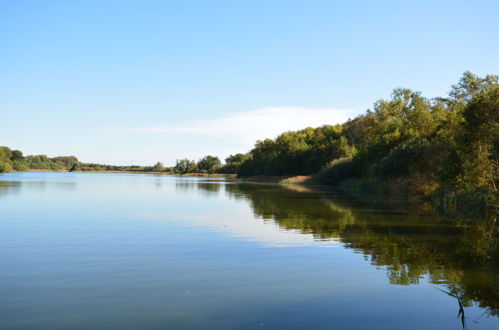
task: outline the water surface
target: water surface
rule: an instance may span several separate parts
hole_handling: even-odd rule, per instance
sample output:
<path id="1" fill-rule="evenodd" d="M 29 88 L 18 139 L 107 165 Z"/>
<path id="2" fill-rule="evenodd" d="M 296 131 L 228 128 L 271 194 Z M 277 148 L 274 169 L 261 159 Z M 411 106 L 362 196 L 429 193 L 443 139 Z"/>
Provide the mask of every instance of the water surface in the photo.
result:
<path id="1" fill-rule="evenodd" d="M 499 329 L 499 264 L 497 231 L 491 222 L 459 221 L 406 210 L 405 205 L 381 203 L 377 200 L 359 200 L 334 191 L 319 191 L 296 187 L 287 188 L 274 185 L 239 183 L 216 179 L 127 174 L 64 173 L 27 173 L 0 174 L 0 329 L 376 329 L 461 329 L 458 298 L 463 304 L 467 324 L 470 329 Z"/>

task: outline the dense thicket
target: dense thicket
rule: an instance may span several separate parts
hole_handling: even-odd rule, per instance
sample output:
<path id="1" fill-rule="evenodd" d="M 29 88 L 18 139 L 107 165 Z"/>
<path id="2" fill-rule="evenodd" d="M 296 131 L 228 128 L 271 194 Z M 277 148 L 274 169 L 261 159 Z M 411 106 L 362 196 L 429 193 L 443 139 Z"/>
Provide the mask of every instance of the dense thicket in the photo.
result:
<path id="1" fill-rule="evenodd" d="M 429 194 L 438 191 L 478 191 L 496 194 L 498 181 L 499 129 L 499 89 L 498 76 L 488 75 L 483 78 L 466 72 L 445 98 L 427 99 L 420 92 L 399 88 L 394 90 L 389 100 L 380 100 L 375 103 L 373 109 L 341 125 L 317 127 L 283 133 L 276 138 L 257 141 L 255 147 L 245 155 L 237 155 L 227 158 L 227 168 L 243 176 L 266 175 L 293 175 L 318 173 L 317 178 L 323 183 L 336 184 L 355 179 L 387 181 L 397 180 Z"/>

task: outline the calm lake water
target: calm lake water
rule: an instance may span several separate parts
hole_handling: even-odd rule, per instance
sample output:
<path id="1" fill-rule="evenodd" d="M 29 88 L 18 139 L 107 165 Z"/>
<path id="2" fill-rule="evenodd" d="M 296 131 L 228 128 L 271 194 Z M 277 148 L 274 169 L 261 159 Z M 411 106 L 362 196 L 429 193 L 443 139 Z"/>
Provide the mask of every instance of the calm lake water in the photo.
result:
<path id="1" fill-rule="evenodd" d="M 27 173 L 0 174 L 0 329 L 357 329 L 462 329 L 458 300 L 442 291 L 449 292 L 462 300 L 469 329 L 499 329 L 499 263 L 497 230 L 491 228 L 491 222 L 473 223 L 401 211 L 405 208 L 397 203 L 387 206 L 376 200 L 363 201 L 338 193 L 272 185 L 240 183 L 216 179 L 127 174 L 61 173 Z"/>

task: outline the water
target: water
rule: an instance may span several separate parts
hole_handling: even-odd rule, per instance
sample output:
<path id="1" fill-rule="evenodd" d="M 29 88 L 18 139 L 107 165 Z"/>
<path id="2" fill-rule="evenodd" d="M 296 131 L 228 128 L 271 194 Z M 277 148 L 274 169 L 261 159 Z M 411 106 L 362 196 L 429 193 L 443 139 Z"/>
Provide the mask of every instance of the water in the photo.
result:
<path id="1" fill-rule="evenodd" d="M 363 329 L 461 329 L 458 300 L 440 290 L 456 295 L 464 304 L 465 319 L 469 329 L 499 329 L 499 261 L 497 249 L 497 233 L 490 222 L 473 223 L 404 212 L 406 205 L 387 205 L 379 200 L 362 201 L 334 192 L 315 191 L 297 187 L 286 188 L 273 185 L 245 184 L 216 179 L 122 174 L 66 173 L 11 173 L 0 175 L 0 329 Z"/>

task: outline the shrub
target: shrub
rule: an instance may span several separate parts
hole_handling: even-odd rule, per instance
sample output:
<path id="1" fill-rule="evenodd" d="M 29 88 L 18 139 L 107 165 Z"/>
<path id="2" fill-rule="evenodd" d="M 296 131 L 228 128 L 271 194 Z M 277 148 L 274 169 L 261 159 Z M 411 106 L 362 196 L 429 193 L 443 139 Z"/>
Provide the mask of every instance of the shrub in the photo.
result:
<path id="1" fill-rule="evenodd" d="M 343 180 L 350 178 L 355 177 L 357 173 L 356 165 L 353 157 L 343 157 L 334 160 L 327 165 L 323 168 L 317 173 L 317 177 L 318 181 L 324 184 L 336 184 Z"/>

